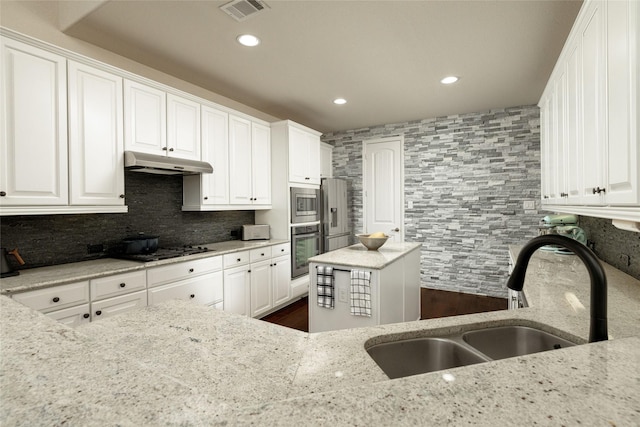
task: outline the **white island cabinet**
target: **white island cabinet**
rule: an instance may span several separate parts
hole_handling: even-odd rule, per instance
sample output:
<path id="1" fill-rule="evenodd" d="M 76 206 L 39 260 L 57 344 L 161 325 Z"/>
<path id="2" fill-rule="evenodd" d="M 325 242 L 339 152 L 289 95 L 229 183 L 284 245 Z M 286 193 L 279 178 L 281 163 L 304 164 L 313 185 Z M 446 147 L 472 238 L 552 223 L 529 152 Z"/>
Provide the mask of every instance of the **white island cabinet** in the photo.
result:
<path id="1" fill-rule="evenodd" d="M 310 275 L 311 285 L 309 293 L 309 332 L 319 332 L 419 320 L 420 312 L 420 243 L 393 243 L 389 242 L 377 251 L 368 251 L 361 243 L 310 258 Z M 351 270 L 359 270 L 370 273 L 370 286 L 371 316 L 351 315 Z M 333 267 L 334 299 L 334 308 L 326 308 L 318 305 L 317 270 L 318 266 Z"/>

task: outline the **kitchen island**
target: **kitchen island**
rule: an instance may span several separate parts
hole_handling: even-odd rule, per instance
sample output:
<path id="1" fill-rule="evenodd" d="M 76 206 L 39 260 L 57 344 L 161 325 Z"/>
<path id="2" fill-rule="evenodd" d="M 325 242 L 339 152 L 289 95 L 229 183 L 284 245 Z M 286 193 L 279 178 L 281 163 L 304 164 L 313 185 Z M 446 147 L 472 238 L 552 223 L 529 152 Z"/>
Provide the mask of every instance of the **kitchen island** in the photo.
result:
<path id="1" fill-rule="evenodd" d="M 310 258 L 309 323 L 309 332 L 319 332 L 419 320 L 420 316 L 420 243 L 397 243 L 389 242 L 377 250 L 369 250 L 360 243 L 326 253 Z M 368 297 L 368 314 L 353 315 L 350 310 L 354 303 L 353 299 L 362 295 L 355 295 L 351 288 L 351 274 L 356 270 L 366 277 Z M 326 288 L 322 285 L 318 288 L 318 280 L 326 280 L 327 277 L 331 281 L 330 294 L 325 302 L 322 294 Z M 321 274 L 329 270 L 329 275 Z"/>
<path id="2" fill-rule="evenodd" d="M 390 381 L 364 350 L 367 345 L 390 340 L 455 333 L 474 327 L 516 324 L 534 325 L 577 343 L 585 343 L 589 327 L 589 275 L 575 256 L 558 256 L 538 251 L 530 264 L 525 285 L 529 308 L 309 334 L 183 301 L 171 301 L 98 321 L 73 330 L 5 297 L 0 297 L 0 422 L 3 426 L 32 425 L 350 425 L 638 425 L 640 416 L 640 282 L 605 264 L 609 285 L 609 330 L 612 340 L 397 379 Z M 573 294 L 570 305 L 565 293 Z"/>

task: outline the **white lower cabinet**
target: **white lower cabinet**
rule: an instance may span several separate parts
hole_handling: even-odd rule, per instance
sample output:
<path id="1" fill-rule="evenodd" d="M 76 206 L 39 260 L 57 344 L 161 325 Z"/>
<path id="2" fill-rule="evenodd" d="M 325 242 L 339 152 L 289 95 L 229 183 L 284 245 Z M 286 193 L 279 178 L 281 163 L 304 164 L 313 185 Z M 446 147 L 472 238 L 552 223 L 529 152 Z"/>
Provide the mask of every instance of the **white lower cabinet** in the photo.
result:
<path id="1" fill-rule="evenodd" d="M 243 315 L 249 315 L 250 311 L 250 268 L 247 264 L 242 266 L 236 267 L 224 270 L 224 311 L 230 312 Z"/>
<path id="2" fill-rule="evenodd" d="M 213 305 L 218 303 L 223 300 L 223 276 L 221 271 L 217 271 L 181 281 L 148 289 L 148 302 L 150 306 L 168 300 L 175 299 L 190 300 L 203 305 Z"/>
<path id="3" fill-rule="evenodd" d="M 70 327 L 76 327 L 83 324 L 89 323 L 91 320 L 91 315 L 90 304 L 81 304 L 83 305 L 76 306 L 66 309 L 59 310 L 47 313 L 47 316 L 61 323 Z"/>
<path id="4" fill-rule="evenodd" d="M 277 307 L 279 305 L 287 302 L 291 297 L 291 288 L 290 284 L 291 278 L 291 264 L 289 255 L 285 255 L 273 259 L 271 265 L 271 277 L 273 301 L 273 307 Z"/>
<path id="5" fill-rule="evenodd" d="M 13 297 L 13 299 L 27 306 L 44 313 L 50 312 L 83 304 L 89 303 L 89 281 L 80 282 L 47 288 L 16 294 Z"/>
<path id="6" fill-rule="evenodd" d="M 272 264 L 271 259 L 251 264 L 250 277 L 250 283 L 251 293 L 250 297 L 251 309 L 251 317 L 257 317 L 273 308 L 272 297 Z"/>
<path id="7" fill-rule="evenodd" d="M 130 293 L 102 300 L 91 303 L 92 321 L 127 312 L 147 305 L 147 294 L 146 290 Z"/>

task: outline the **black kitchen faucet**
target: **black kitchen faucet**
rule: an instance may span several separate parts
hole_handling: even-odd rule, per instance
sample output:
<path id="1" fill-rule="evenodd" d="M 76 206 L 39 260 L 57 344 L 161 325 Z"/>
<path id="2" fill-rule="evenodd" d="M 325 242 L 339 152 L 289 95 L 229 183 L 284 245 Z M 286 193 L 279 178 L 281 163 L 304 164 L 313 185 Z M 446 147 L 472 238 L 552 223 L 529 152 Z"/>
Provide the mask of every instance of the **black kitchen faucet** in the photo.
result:
<path id="1" fill-rule="evenodd" d="M 537 249 L 546 245 L 557 245 L 567 248 L 578 256 L 586 266 L 589 273 L 591 283 L 590 312 L 590 327 L 589 342 L 608 340 L 607 321 L 607 280 L 603 267 L 594 253 L 584 245 L 568 237 L 557 235 L 543 235 L 532 239 L 522 247 L 513 271 L 507 282 L 508 288 L 518 291 L 523 289 L 526 271 L 530 258 Z"/>

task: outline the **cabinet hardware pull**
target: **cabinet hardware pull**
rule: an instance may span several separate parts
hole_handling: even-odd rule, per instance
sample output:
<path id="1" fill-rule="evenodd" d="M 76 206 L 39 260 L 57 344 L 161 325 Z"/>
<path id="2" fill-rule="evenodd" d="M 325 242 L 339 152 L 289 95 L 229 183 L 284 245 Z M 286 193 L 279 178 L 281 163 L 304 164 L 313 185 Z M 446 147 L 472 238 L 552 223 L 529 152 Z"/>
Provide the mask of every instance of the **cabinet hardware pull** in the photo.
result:
<path id="1" fill-rule="evenodd" d="M 98 316 L 102 314 L 102 311 L 98 310 L 97 312 L 96 310 L 96 315 L 98 315 Z"/>
<path id="2" fill-rule="evenodd" d="M 169 151 L 172 152 L 174 151 L 174 148 L 170 148 Z"/>
<path id="3" fill-rule="evenodd" d="M 125 195 L 124 194 L 120 194 L 119 197 L 119 198 L 124 199 L 125 197 Z"/>
<path id="4" fill-rule="evenodd" d="M 87 319 L 88 317 L 89 319 L 90 315 L 89 313 L 85 313 L 83 316 L 83 318 Z"/>
<path id="5" fill-rule="evenodd" d="M 208 197 L 206 196 L 205 195 L 204 200 L 208 200 Z"/>
<path id="6" fill-rule="evenodd" d="M 120 283 L 119 287 L 120 286 L 122 288 L 124 288 L 126 285 L 126 283 Z"/>
<path id="7" fill-rule="evenodd" d="M 241 260 L 241 258 L 237 258 L 237 262 L 240 262 Z"/>
<path id="8" fill-rule="evenodd" d="M 189 273 L 193 273 L 194 271 L 193 267 L 192 269 L 191 267 L 189 270 Z"/>
<path id="9" fill-rule="evenodd" d="M 399 232 L 400 231 L 398 227 L 395 227 L 397 228 L 391 230 L 389 231 L 395 232 Z"/>
<path id="10" fill-rule="evenodd" d="M 163 147 L 162 149 L 163 151 L 167 151 L 167 147 Z"/>
<path id="11" fill-rule="evenodd" d="M 599 186 L 595 188 L 593 188 L 593 194 L 597 194 L 604 193 L 606 194 L 606 189 L 604 188 L 600 188 Z"/>
<path id="12" fill-rule="evenodd" d="M 6 196 L 6 192 L 4 191 L 0 191 L 0 196 L 2 197 Z"/>
<path id="13" fill-rule="evenodd" d="M 251 273 L 251 270 L 248 270 L 248 273 Z"/>
<path id="14" fill-rule="evenodd" d="M 195 298 L 195 294 L 191 294 L 190 297 L 191 299 Z"/>
<path id="15" fill-rule="evenodd" d="M 59 297 L 55 297 L 51 300 L 55 303 L 56 303 L 60 301 L 60 298 Z"/>

